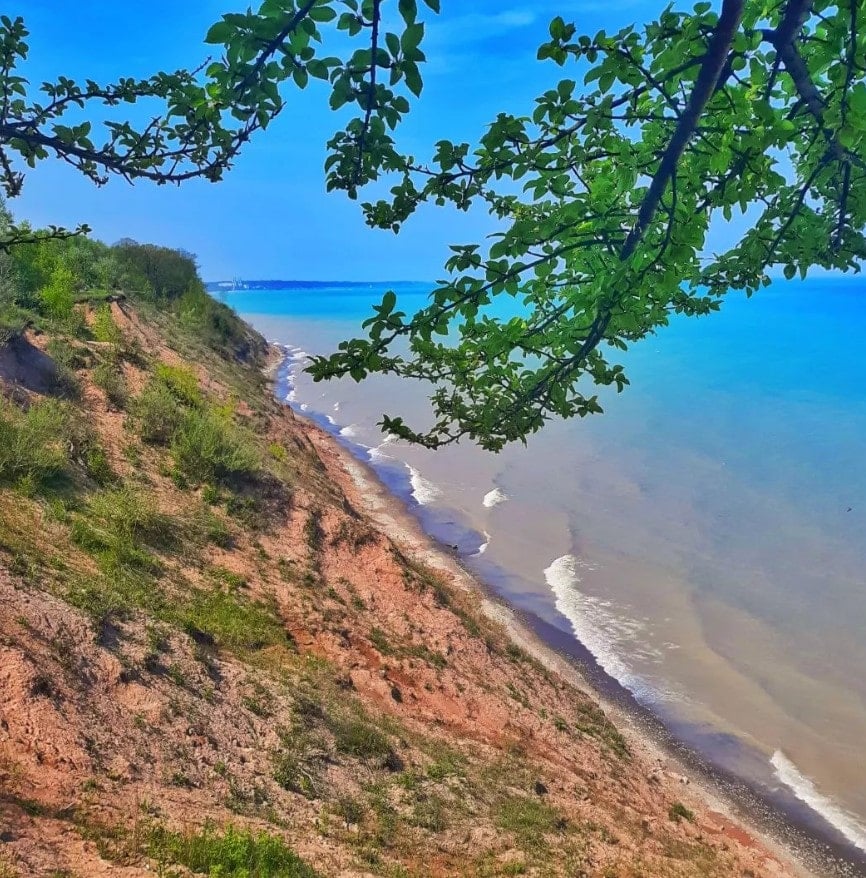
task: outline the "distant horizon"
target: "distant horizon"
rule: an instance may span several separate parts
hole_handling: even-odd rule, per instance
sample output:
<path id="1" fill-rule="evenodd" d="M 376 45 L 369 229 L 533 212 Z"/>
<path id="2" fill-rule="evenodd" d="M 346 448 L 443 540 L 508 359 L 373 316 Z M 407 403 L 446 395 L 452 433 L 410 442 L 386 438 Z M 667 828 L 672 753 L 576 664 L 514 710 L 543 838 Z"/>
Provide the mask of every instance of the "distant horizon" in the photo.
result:
<path id="1" fill-rule="evenodd" d="M 206 287 L 222 286 L 235 283 L 254 284 L 279 284 L 302 285 L 331 286 L 378 286 L 384 284 L 393 284 L 398 285 L 436 283 L 437 281 L 429 279 L 383 279 L 361 280 L 345 280 L 282 278 L 248 278 L 240 276 L 232 279 L 212 280 L 203 281 Z"/>
<path id="2" fill-rule="evenodd" d="M 354 280 L 285 278 L 249 277 L 238 275 L 236 277 L 202 281 L 207 288 L 240 282 L 246 284 L 279 284 L 302 285 L 337 286 L 376 286 L 386 284 L 404 285 L 409 284 L 436 284 L 439 280 L 427 278 L 419 279 L 403 278 L 399 279 L 389 278 L 360 279 Z M 856 279 L 866 281 L 866 273 L 851 270 L 847 272 L 828 271 L 815 266 L 805 278 L 795 277 L 790 279 L 784 278 L 782 271 L 777 269 L 766 272 L 772 281 L 783 281 L 787 283 L 800 283 L 814 279 L 848 281 Z"/>

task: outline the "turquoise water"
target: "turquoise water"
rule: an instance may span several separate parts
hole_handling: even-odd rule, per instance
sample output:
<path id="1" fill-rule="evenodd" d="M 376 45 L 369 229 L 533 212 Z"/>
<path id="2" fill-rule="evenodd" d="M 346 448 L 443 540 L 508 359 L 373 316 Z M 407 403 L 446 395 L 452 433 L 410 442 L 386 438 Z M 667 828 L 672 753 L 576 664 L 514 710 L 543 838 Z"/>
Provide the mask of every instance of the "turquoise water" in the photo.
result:
<path id="1" fill-rule="evenodd" d="M 754 775 L 762 764 L 766 786 L 787 790 L 825 819 L 850 843 L 866 850 L 866 383 L 866 281 L 830 278 L 775 284 L 749 300 L 731 295 L 720 314 L 700 320 L 681 319 L 623 356 L 632 385 L 622 395 L 606 394 L 604 416 L 552 425 L 528 443 L 493 456 L 467 446 L 434 454 L 384 441 L 375 425 L 383 413 L 425 418 L 423 387 L 389 379 L 314 385 L 300 372 L 304 353 L 324 353 L 356 330 L 386 289 L 393 286 L 405 311 L 422 304 L 428 288 L 421 284 L 287 286 L 283 290 L 237 291 L 220 295 L 271 339 L 296 347 L 293 400 L 360 446 L 383 472 L 404 470 L 415 504 L 457 540 L 469 567 L 506 582 L 511 601 L 584 643 L 603 669 L 676 727 L 711 730 L 743 743 L 725 767 Z"/>

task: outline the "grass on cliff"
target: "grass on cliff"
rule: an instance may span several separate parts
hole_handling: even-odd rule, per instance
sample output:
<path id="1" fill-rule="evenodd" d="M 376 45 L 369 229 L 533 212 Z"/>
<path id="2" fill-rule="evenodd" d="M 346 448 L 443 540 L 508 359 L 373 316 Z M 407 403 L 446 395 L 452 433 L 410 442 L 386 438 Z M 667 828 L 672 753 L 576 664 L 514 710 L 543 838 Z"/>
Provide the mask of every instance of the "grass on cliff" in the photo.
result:
<path id="1" fill-rule="evenodd" d="M 264 832 L 254 833 L 229 826 L 220 832 L 209 826 L 198 832 L 190 833 L 173 832 L 159 826 L 149 828 L 143 848 L 147 855 L 158 863 L 160 868 L 177 865 L 184 866 L 194 873 L 219 878 L 317 878 L 318 873 L 302 859 L 278 837 Z"/>
<path id="2" fill-rule="evenodd" d="M 69 446 L 75 432 L 72 421 L 72 411 L 66 404 L 53 400 L 47 400 L 33 405 L 25 411 L 0 398 L 0 484 L 11 485 L 25 485 L 35 488 L 45 487 L 64 473 L 70 459 Z"/>
<path id="3" fill-rule="evenodd" d="M 304 860 L 279 836 L 263 831 L 253 831 L 228 825 L 220 829 L 210 823 L 197 830 L 175 831 L 158 822 L 147 821 L 130 826 L 108 826 L 86 822 L 81 816 L 75 817 L 77 829 L 85 839 L 93 841 L 104 859 L 126 865 L 145 859 L 155 863 L 155 874 L 168 877 L 178 875 L 177 867 L 184 868 L 183 874 L 205 875 L 211 878 L 319 878 L 320 874 Z"/>

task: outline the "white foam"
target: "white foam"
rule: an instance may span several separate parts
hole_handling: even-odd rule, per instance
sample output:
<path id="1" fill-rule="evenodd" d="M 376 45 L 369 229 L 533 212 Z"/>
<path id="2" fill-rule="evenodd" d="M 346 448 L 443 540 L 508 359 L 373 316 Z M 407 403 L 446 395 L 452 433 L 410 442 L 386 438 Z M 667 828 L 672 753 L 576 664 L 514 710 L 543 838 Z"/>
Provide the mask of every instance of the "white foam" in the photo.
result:
<path id="1" fill-rule="evenodd" d="M 433 483 L 423 477 L 419 471 L 410 465 L 406 464 L 408 471 L 409 469 L 413 496 L 418 503 L 422 505 L 428 505 L 434 502 L 441 496 L 442 492 L 440 488 Z"/>
<path id="2" fill-rule="evenodd" d="M 299 407 L 303 411 L 308 411 L 310 406 L 305 403 L 301 403 Z"/>
<path id="3" fill-rule="evenodd" d="M 340 431 L 340 435 L 349 438 L 357 436 L 357 429 L 356 425 L 350 425 L 343 427 Z"/>
<path id="4" fill-rule="evenodd" d="M 508 500 L 508 497 L 498 486 L 486 494 L 483 500 L 484 507 L 491 508 Z"/>
<path id="5" fill-rule="evenodd" d="M 293 386 L 288 392 L 285 397 L 285 402 L 294 402 L 297 396 L 296 391 Z"/>
<path id="6" fill-rule="evenodd" d="M 385 443 L 383 443 L 379 446 L 371 448 L 367 452 L 370 460 L 388 460 L 393 459 L 390 455 L 386 454 L 381 450 Z"/>
<path id="7" fill-rule="evenodd" d="M 568 619 L 576 637 L 592 654 L 603 670 L 643 700 L 653 700 L 659 696 L 629 665 L 623 655 L 630 655 L 646 660 L 659 660 L 660 653 L 641 643 L 644 624 L 617 612 L 610 602 L 582 593 L 578 587 L 581 580 L 580 572 L 596 569 L 591 563 L 572 555 L 565 555 L 556 559 L 544 571 L 545 579 L 556 597 L 556 609 Z"/>
<path id="8" fill-rule="evenodd" d="M 338 401 L 333 404 L 333 410 L 337 412 L 339 412 L 341 407 L 341 403 Z"/>
<path id="9" fill-rule="evenodd" d="M 821 816 L 854 845 L 862 850 L 866 851 L 866 827 L 856 817 L 819 791 L 811 780 L 802 774 L 796 766 L 778 749 L 773 755 L 770 761 L 774 769 L 775 776 L 793 792 L 796 797 Z"/>
<path id="10" fill-rule="evenodd" d="M 490 544 L 491 540 L 491 535 L 486 531 L 484 531 L 485 542 L 480 545 L 478 549 L 472 557 L 479 557 L 483 555 L 487 550 Z"/>
<path id="11" fill-rule="evenodd" d="M 337 423 L 335 419 L 330 415 L 325 415 L 326 419 L 330 425 L 335 426 Z"/>

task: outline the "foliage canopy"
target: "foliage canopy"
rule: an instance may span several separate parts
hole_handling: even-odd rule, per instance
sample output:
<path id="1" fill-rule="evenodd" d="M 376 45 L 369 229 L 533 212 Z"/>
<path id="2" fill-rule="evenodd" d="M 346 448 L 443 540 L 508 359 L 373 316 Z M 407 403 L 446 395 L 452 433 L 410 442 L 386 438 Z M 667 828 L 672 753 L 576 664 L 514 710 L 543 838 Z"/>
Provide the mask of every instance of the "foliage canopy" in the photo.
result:
<path id="1" fill-rule="evenodd" d="M 598 385 L 622 389 L 628 382 L 617 354 L 666 323 L 672 314 L 701 315 L 715 311 L 728 290 L 757 291 L 777 266 L 789 278 L 815 267 L 855 271 L 866 250 L 866 6 L 856 0 L 723 0 L 697 3 L 689 12 L 667 7 L 648 24 L 588 36 L 557 16 L 537 57 L 566 71 L 522 116 L 499 114 L 476 144 L 439 141 L 426 162 L 400 152 L 394 131 L 422 89 L 424 25 L 419 16 L 439 12 L 439 0 L 397 0 L 265 0 L 256 12 L 225 15 L 206 35 L 223 56 L 192 72 L 160 73 L 143 82 L 80 86 L 63 79 L 42 86 L 43 100 L 33 101 L 15 67 L 26 57 L 24 22 L 0 19 L 4 98 L 0 114 L 0 181 L 13 196 L 24 182 L 15 160 L 31 165 L 53 154 L 100 183 L 110 174 L 175 183 L 197 175 L 218 180 L 245 141 L 283 109 L 286 89 L 318 78 L 329 84 L 331 108 L 352 107 L 355 113 L 329 143 L 327 186 L 356 198 L 362 186 L 384 177 L 393 184 L 388 197 L 361 204 L 369 225 L 398 231 L 422 203 L 486 208 L 501 228 L 491 242 L 456 244 L 426 308 L 415 314 L 403 314 L 393 293 L 387 293 L 359 337 L 310 367 L 315 378 L 391 373 L 431 381 L 434 422 L 419 429 L 385 416 L 383 426 L 406 439 L 435 447 L 467 437 L 492 450 L 525 438 L 550 419 L 599 412 Z M 142 98 L 163 99 L 166 114 L 137 131 L 126 121 L 108 122 L 104 145 L 95 146 L 90 123 L 60 124 L 66 113 L 96 101 L 112 106 Z M 708 252 L 710 226 L 738 217 L 743 230 L 724 252 Z M 519 316 L 499 320 L 489 312 L 497 296 L 519 300 Z"/>

